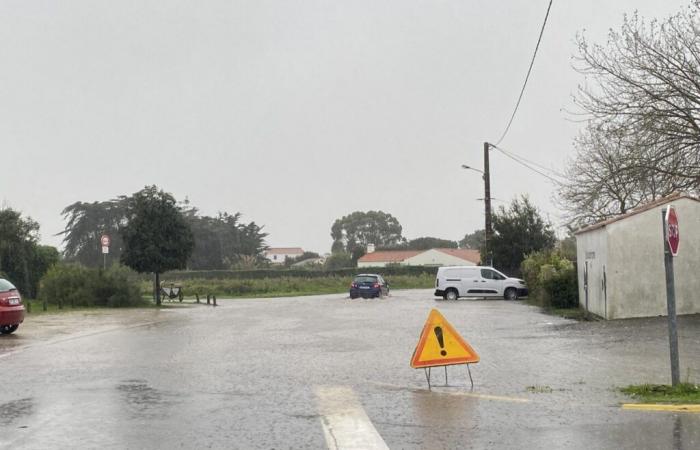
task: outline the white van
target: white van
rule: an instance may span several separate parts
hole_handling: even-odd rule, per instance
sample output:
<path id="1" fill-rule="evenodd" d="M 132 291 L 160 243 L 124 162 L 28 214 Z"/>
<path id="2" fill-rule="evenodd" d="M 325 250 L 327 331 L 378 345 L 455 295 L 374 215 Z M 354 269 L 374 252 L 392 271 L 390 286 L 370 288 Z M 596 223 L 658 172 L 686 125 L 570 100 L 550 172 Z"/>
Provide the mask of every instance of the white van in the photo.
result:
<path id="1" fill-rule="evenodd" d="M 500 297 L 510 300 L 514 300 L 528 295 L 528 290 L 524 280 L 508 277 L 491 267 L 477 266 L 447 266 L 438 268 L 435 285 L 436 289 L 434 295 L 449 300 L 455 300 L 460 297 Z"/>

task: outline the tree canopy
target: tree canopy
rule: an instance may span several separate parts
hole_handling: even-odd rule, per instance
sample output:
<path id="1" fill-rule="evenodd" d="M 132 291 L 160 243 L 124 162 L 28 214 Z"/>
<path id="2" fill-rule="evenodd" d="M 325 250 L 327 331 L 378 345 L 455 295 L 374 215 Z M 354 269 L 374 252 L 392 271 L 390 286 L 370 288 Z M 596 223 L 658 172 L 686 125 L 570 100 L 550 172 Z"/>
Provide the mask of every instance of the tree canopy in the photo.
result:
<path id="1" fill-rule="evenodd" d="M 474 249 L 479 249 L 483 246 L 485 237 L 485 233 L 484 229 L 479 229 L 471 233 L 467 233 L 463 239 L 459 241 L 459 245 L 463 248 Z"/>
<path id="2" fill-rule="evenodd" d="M 37 298 L 39 282 L 46 271 L 59 260 L 59 253 L 54 247 L 38 245 L 39 233 L 39 224 L 28 217 L 23 217 L 20 212 L 8 208 L 0 210 L 0 276 L 4 275 L 14 283 L 22 293 L 31 298 Z"/>
<path id="3" fill-rule="evenodd" d="M 127 211 L 127 224 L 121 228 L 124 248 L 120 258 L 122 263 L 140 273 L 155 273 L 155 282 L 156 302 L 160 305 L 159 275 L 167 270 L 183 269 L 194 248 L 194 238 L 191 230 L 175 200 L 172 195 L 160 190 L 155 186 L 149 186 L 134 194 L 130 199 Z"/>
<path id="4" fill-rule="evenodd" d="M 226 269 L 260 263 L 262 251 L 266 248 L 265 239 L 267 234 L 262 231 L 263 227 L 254 222 L 246 223 L 242 222 L 240 213 L 231 214 L 224 212 L 212 217 L 200 215 L 198 211 L 186 201 L 178 205 L 193 233 L 195 246 L 187 265 L 190 269 L 205 270 Z M 68 206 L 62 211 L 67 224 L 62 234 L 65 248 L 64 255 L 67 260 L 78 262 L 89 267 L 101 267 L 102 261 L 100 238 L 101 234 L 108 234 L 111 238 L 109 260 L 120 260 L 123 245 L 122 230 L 129 222 L 128 209 L 135 199 L 129 196 L 121 196 L 113 200 L 91 202 L 77 202 Z"/>
<path id="5" fill-rule="evenodd" d="M 103 263 L 100 238 L 104 234 L 109 235 L 111 240 L 109 256 L 111 260 L 119 261 L 122 249 L 121 227 L 126 224 L 126 210 L 129 198 L 124 195 L 115 199 L 105 201 L 85 202 L 78 201 L 66 207 L 62 212 L 66 225 L 64 229 L 59 235 L 63 236 L 64 249 L 63 253 L 66 260 L 77 262 L 89 267 L 101 267 Z"/>
<path id="6" fill-rule="evenodd" d="M 522 196 L 520 200 L 516 199 L 506 208 L 501 205 L 492 217 L 492 223 L 494 234 L 490 242 L 490 249 L 493 259 L 493 265 L 510 275 L 519 273 L 521 263 L 528 254 L 540 250 L 553 248 L 556 242 L 556 237 L 551 224 L 542 217 L 538 210 L 530 201 L 527 196 Z M 482 254 L 486 253 L 482 249 Z"/>
<path id="7" fill-rule="evenodd" d="M 700 2 L 694 1 L 690 6 L 662 21 L 648 21 L 636 15 L 626 16 L 619 30 L 610 30 L 606 45 L 591 43 L 582 34 L 578 38 L 577 70 L 586 76 L 586 83 L 579 88 L 575 101 L 588 120 L 587 126 L 575 143 L 577 155 L 570 163 L 560 193 L 561 205 L 569 212 L 571 224 L 582 225 L 625 212 L 637 205 L 661 197 L 673 191 L 697 192 L 700 186 L 700 51 Z"/>
<path id="8" fill-rule="evenodd" d="M 195 241 L 195 247 L 188 263 L 189 268 L 195 270 L 207 270 L 228 269 L 243 263 L 242 257 L 249 257 L 261 259 L 260 255 L 266 247 L 265 240 L 267 233 L 262 232 L 262 227 L 253 222 L 246 224 L 241 222 L 242 215 L 238 213 L 232 214 L 221 212 L 215 217 L 203 216 L 198 215 L 195 207 L 185 211 L 185 217 L 193 232 Z"/>
<path id="9" fill-rule="evenodd" d="M 368 244 L 373 244 L 377 247 L 393 247 L 397 246 L 405 241 L 402 235 L 402 227 L 396 218 L 390 214 L 379 211 L 356 211 L 335 221 L 331 228 L 331 236 L 333 240 L 332 251 L 351 253 L 354 262 L 365 253 Z"/>
<path id="10" fill-rule="evenodd" d="M 402 248 L 409 250 L 426 250 L 434 248 L 458 248 L 458 242 L 450 240 L 433 237 L 425 237 L 421 237 L 414 239 L 408 240 Z"/>

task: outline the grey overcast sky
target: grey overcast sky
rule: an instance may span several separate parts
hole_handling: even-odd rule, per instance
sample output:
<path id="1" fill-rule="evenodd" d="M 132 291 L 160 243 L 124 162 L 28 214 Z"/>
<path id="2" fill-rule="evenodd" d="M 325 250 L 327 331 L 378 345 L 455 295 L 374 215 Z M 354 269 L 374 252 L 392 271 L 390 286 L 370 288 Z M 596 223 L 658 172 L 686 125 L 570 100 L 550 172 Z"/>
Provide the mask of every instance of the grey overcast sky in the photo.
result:
<path id="1" fill-rule="evenodd" d="M 510 116 L 534 48 L 548 0 L 362 1 L 292 1 L 0 0 L 0 152 L 1 158 L 0 202 L 38 220 L 43 242 L 58 246 L 64 223 L 59 211 L 75 201 L 106 200 L 154 184 L 208 213 L 241 211 L 245 220 L 264 224 L 272 246 L 298 246 L 322 253 L 330 250 L 330 226 L 335 219 L 356 210 L 382 210 L 397 216 L 408 239 L 427 235 L 457 240 L 483 225 L 483 184 L 478 173 L 460 169 L 460 164 L 482 166 L 482 141 L 496 141 Z M 572 152 L 571 142 L 579 127 L 562 109 L 571 106 L 571 95 L 583 78 L 572 69 L 576 33 L 584 29 L 593 41 L 604 42 L 608 28 L 618 28 L 624 12 L 662 18 L 688 4 L 690 0 L 555 0 L 523 103 L 503 147 L 544 165 L 560 170 Z M 524 192 L 557 224 L 561 215 L 553 201 L 553 185 L 496 152 L 492 153 L 492 196 L 505 202 Z"/>

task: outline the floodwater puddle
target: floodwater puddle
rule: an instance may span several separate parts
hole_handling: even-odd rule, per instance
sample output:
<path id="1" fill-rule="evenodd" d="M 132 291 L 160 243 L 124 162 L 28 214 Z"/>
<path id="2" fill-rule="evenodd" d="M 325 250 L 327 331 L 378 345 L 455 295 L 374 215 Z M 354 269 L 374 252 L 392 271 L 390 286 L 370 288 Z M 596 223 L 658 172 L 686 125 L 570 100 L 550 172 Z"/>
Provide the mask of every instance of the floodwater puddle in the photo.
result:
<path id="1" fill-rule="evenodd" d="M 164 409 L 166 409 L 173 403 L 167 394 L 148 385 L 145 380 L 137 379 L 130 379 L 121 382 L 115 387 L 128 407 L 132 412 L 139 415 L 162 414 Z"/>
<path id="2" fill-rule="evenodd" d="M 35 407 L 35 403 L 33 398 L 24 398 L 0 404 L 0 425 L 9 425 L 21 418 L 32 415 Z"/>

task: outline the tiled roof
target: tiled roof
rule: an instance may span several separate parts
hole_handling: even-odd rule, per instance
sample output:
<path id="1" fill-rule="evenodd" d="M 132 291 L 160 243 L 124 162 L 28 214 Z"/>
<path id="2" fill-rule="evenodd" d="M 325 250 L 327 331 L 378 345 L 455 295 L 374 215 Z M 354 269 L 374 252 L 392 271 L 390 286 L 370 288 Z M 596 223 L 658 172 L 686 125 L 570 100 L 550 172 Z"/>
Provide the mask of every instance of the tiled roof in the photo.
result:
<path id="1" fill-rule="evenodd" d="M 417 255 L 423 253 L 423 251 L 402 250 L 400 251 L 377 251 L 370 253 L 366 254 L 360 258 L 359 258 L 358 262 L 388 262 L 386 263 L 399 262 L 403 261 L 406 259 Z"/>
<path id="2" fill-rule="evenodd" d="M 269 248 L 264 252 L 267 254 L 303 254 L 304 252 L 302 248 L 296 247 L 293 247 L 289 248 Z"/>
<path id="3" fill-rule="evenodd" d="M 602 228 L 612 223 L 625 219 L 629 217 L 652 209 L 658 206 L 663 205 L 682 198 L 700 202 L 700 200 L 687 194 L 675 193 L 656 200 L 636 208 L 625 214 L 619 215 L 578 230 L 573 234 L 580 234 Z"/>
<path id="4" fill-rule="evenodd" d="M 449 255 L 478 264 L 480 261 L 480 253 L 478 250 L 470 249 L 463 249 L 443 248 L 439 248 L 434 250 L 436 250 Z"/>

